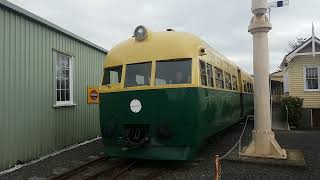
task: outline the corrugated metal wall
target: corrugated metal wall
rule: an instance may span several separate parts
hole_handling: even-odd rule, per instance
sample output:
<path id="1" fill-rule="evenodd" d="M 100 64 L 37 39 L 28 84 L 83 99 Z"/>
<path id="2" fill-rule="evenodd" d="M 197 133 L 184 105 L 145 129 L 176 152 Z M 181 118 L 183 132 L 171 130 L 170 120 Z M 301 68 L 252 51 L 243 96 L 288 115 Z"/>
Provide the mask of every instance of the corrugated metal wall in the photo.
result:
<path id="1" fill-rule="evenodd" d="M 13 12 L 0 6 L 0 170 L 14 166 L 18 160 L 25 161 L 34 159 L 67 146 L 87 140 L 95 137 L 100 134 L 99 125 L 99 110 L 97 105 L 88 105 L 86 101 L 86 90 L 88 85 L 98 85 L 101 78 L 103 61 L 106 54 L 80 42 L 59 32 L 32 21 L 28 18 Z M 74 102 L 77 106 L 54 108 L 53 105 L 54 88 L 53 65 L 53 55 L 54 49 L 74 56 L 73 80 L 74 88 Z"/>

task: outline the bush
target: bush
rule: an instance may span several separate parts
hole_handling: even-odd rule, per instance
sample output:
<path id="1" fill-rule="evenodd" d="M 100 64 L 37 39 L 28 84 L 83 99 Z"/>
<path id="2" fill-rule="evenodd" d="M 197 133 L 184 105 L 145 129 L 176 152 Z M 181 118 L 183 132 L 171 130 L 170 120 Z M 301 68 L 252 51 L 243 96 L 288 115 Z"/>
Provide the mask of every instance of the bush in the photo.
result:
<path id="1" fill-rule="evenodd" d="M 303 103 L 303 99 L 298 97 L 286 96 L 288 97 L 284 97 L 281 99 L 281 103 L 283 111 L 284 112 L 286 112 L 286 107 L 284 106 L 287 106 L 288 110 L 288 120 L 289 124 L 295 126 L 299 127 L 302 119 L 303 113 L 303 107 L 302 109 Z"/>

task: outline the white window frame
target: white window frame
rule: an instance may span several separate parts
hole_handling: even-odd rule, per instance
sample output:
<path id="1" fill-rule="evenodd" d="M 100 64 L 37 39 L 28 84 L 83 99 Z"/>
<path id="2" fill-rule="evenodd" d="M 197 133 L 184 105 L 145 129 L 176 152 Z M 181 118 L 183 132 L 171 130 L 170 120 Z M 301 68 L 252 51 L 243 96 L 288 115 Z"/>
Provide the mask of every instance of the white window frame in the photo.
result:
<path id="1" fill-rule="evenodd" d="M 59 51 L 54 50 L 53 69 L 53 82 L 54 86 L 53 90 L 54 99 L 53 97 L 54 103 L 53 107 L 60 107 L 71 106 L 75 106 L 74 100 L 73 95 L 74 97 L 73 90 L 73 81 L 74 75 L 73 77 L 74 72 L 73 68 L 74 66 L 74 56 L 73 56 L 70 54 Z M 70 85 L 69 83 L 70 93 L 70 100 L 68 101 L 57 101 L 57 76 L 56 72 L 57 60 L 59 54 L 70 57 L 69 58 L 69 77 Z"/>
<path id="2" fill-rule="evenodd" d="M 303 76 L 304 80 L 304 91 L 309 92 L 313 92 L 320 91 L 320 65 L 303 65 L 303 74 L 304 78 Z M 308 89 L 307 86 L 306 73 L 306 69 L 308 68 L 317 68 L 318 70 L 318 89 Z"/>

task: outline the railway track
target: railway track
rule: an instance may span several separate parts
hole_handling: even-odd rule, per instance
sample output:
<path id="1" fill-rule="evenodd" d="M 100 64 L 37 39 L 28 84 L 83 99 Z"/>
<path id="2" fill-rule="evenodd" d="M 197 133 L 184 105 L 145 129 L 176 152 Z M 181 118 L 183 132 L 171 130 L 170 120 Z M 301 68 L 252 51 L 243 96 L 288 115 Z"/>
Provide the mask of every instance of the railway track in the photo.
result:
<path id="1" fill-rule="evenodd" d="M 103 180 L 109 180 L 132 179 L 137 179 L 150 180 L 164 172 L 165 168 L 157 166 L 154 164 L 151 165 L 143 161 L 139 161 L 125 160 L 108 157 L 99 157 L 99 158 L 83 164 L 62 174 L 48 178 L 50 180 Z"/>

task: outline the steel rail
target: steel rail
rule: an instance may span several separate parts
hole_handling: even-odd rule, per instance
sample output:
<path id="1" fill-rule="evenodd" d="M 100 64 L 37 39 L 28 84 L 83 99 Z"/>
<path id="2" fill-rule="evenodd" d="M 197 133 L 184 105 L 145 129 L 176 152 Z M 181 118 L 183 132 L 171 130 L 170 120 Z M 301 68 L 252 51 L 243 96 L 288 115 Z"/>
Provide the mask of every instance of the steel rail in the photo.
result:
<path id="1" fill-rule="evenodd" d="M 116 174 L 111 177 L 110 180 L 115 180 L 116 179 L 123 174 L 128 171 L 131 167 L 137 163 L 137 161 L 135 161 L 131 163 L 127 166 L 123 168 Z"/>
<path id="2" fill-rule="evenodd" d="M 107 157 L 101 156 L 103 157 L 100 157 L 92 161 L 86 163 L 80 166 L 74 168 L 69 171 L 66 172 L 59 175 L 55 176 L 51 178 L 48 179 L 50 180 L 64 180 L 74 175 L 79 172 L 79 171 L 84 169 L 88 167 L 93 164 L 102 160 L 107 160 L 111 158 L 112 157 L 106 156 Z"/>

